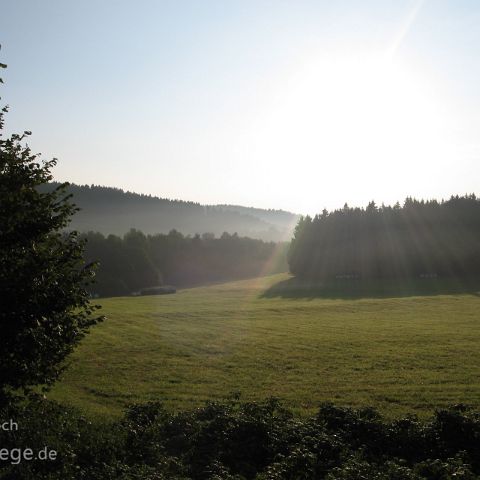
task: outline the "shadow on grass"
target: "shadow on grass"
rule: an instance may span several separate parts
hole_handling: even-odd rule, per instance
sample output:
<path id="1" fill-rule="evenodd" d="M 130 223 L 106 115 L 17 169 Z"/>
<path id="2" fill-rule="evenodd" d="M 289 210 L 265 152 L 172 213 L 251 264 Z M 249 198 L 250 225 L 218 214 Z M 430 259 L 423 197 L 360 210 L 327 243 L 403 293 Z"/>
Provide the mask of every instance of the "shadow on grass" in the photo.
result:
<path id="1" fill-rule="evenodd" d="M 386 298 L 456 294 L 469 294 L 480 296 L 480 278 L 474 279 L 424 279 L 402 280 L 373 280 L 363 281 L 358 279 L 352 280 L 337 280 L 320 283 L 302 280 L 293 277 L 273 285 L 262 294 L 260 298 L 267 298 L 312 299 L 316 298 L 335 299 Z"/>

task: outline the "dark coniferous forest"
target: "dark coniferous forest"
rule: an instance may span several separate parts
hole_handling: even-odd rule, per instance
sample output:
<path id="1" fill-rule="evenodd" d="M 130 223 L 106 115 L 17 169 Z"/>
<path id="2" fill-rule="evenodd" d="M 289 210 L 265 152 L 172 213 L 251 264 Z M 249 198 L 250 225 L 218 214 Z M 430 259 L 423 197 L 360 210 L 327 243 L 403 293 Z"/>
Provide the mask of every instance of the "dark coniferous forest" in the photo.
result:
<path id="1" fill-rule="evenodd" d="M 236 234 L 223 233 L 218 239 L 211 233 L 193 236 L 186 236 L 174 230 L 167 234 L 146 235 L 139 231 L 133 229 L 122 237 L 91 232 L 83 235 L 86 240 L 85 258 L 87 262 L 98 261 L 99 265 L 96 277 L 96 283 L 90 287 L 92 293 L 101 296 L 127 295 L 145 288 L 160 285 L 172 285 L 181 287 L 253 277 L 263 274 L 287 271 L 286 256 L 287 243 L 265 242 L 261 240 L 241 237 Z"/>
<path id="2" fill-rule="evenodd" d="M 92 294 L 102 296 L 127 295 L 145 288 L 158 285 L 171 285 L 182 287 L 253 277 L 262 274 L 289 271 L 298 278 L 309 281 L 386 279 L 401 280 L 417 278 L 450 278 L 466 279 L 480 276 L 480 200 L 473 195 L 463 197 L 455 196 L 446 201 L 426 201 L 407 198 L 403 205 L 377 207 L 372 201 L 365 209 L 347 207 L 331 212 L 324 211 L 313 218 L 303 216 L 298 223 L 291 244 L 267 242 L 224 232 L 219 238 L 211 233 L 186 235 L 176 230 L 151 235 L 132 229 L 123 236 L 93 232 L 83 233 L 86 243 L 85 260 L 99 262 L 96 284 L 91 287 Z"/>
<path id="3" fill-rule="evenodd" d="M 339 278 L 364 279 L 395 279 L 445 277 L 465 278 L 480 276 L 480 200 L 473 195 L 455 196 L 446 201 L 423 201 L 407 198 L 403 205 L 377 207 L 372 201 L 365 209 L 347 207 L 331 212 L 324 211 L 313 218 L 303 217 L 297 225 L 288 255 L 290 271 L 299 278 L 311 280 L 325 280 Z"/>

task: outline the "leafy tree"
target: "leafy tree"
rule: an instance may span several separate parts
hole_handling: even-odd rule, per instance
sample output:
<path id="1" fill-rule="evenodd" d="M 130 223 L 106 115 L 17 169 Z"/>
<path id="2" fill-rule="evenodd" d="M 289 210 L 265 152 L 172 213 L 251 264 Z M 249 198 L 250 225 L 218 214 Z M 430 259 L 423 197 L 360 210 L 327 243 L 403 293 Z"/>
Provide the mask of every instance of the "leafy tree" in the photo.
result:
<path id="1" fill-rule="evenodd" d="M 101 319 L 93 313 L 98 307 L 90 304 L 86 286 L 93 281 L 95 264 L 85 265 L 83 259 L 84 242 L 78 238 L 77 232 L 63 233 L 76 209 L 65 193 L 66 183 L 47 193 L 40 193 L 37 187 L 52 180 L 51 170 L 56 164 L 56 160 L 40 161 L 37 155 L 33 155 L 24 141 L 30 132 L 4 139 L 2 133 L 7 106 L 2 108 L 0 116 L 0 403 L 13 398 L 15 391 L 29 392 L 33 386 L 42 385 L 45 390 L 58 378 L 65 365 L 64 360 L 91 326 Z"/>

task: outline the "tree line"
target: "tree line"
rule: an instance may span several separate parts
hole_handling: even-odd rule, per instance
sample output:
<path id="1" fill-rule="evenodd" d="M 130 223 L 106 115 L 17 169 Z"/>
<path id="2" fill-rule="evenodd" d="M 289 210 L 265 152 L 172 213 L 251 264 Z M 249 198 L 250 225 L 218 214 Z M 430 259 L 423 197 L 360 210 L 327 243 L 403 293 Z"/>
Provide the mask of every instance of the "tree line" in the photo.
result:
<path id="1" fill-rule="evenodd" d="M 406 199 L 403 205 L 377 207 L 373 201 L 365 208 L 351 208 L 346 205 L 341 209 L 332 212 L 324 211 L 312 218 L 308 216 L 301 218 L 296 227 L 288 254 L 290 272 L 301 278 L 319 280 L 335 279 L 386 278 L 398 279 L 444 277 L 466 278 L 480 276 L 480 199 L 472 194 L 463 196 L 453 196 L 446 201 Z"/>
<path id="2" fill-rule="evenodd" d="M 287 271 L 286 254 L 287 245 L 283 243 L 265 242 L 261 240 L 225 233 L 217 238 L 211 233 L 189 236 L 173 230 L 166 234 L 146 235 L 140 231 L 132 229 L 122 237 L 114 235 L 105 236 L 97 232 L 90 232 L 83 235 L 86 245 L 84 256 L 87 263 L 98 262 L 96 283 L 90 286 L 91 293 L 100 296 L 126 295 L 144 288 L 159 285 L 190 286 L 212 282 L 253 277 L 263 273 L 272 273 Z"/>

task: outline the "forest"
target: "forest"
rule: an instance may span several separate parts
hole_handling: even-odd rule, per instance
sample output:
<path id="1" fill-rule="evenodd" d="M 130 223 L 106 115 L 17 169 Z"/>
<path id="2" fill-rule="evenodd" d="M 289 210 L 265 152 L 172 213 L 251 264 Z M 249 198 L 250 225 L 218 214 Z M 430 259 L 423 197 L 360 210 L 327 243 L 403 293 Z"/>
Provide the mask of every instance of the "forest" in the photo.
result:
<path id="1" fill-rule="evenodd" d="M 446 201 L 406 199 L 403 205 L 377 207 L 373 201 L 365 208 L 345 208 L 329 212 L 325 211 L 314 217 L 302 217 L 297 224 L 291 244 L 284 242 L 267 242 L 224 232 L 219 238 L 212 233 L 185 235 L 174 229 L 167 234 L 159 233 L 151 235 L 132 228 L 123 236 L 93 232 L 83 233 L 82 238 L 86 240 L 85 261 L 99 263 L 96 283 L 89 288 L 94 296 L 111 296 L 124 295 L 157 285 L 171 285 L 183 287 L 251 277 L 261 274 L 288 271 L 298 278 L 313 281 L 377 279 L 391 279 L 395 280 L 445 278 L 468 279 L 480 275 L 480 200 L 473 195 L 451 197 Z"/>
<path id="2" fill-rule="evenodd" d="M 99 262 L 95 284 L 90 286 L 91 293 L 96 296 L 112 296 L 127 295 L 145 288 L 160 285 L 171 285 L 182 287 L 258 276 L 262 273 L 275 273 L 287 270 L 286 257 L 287 244 L 270 242 L 224 233 L 217 239 L 214 234 L 208 233 L 202 235 L 186 236 L 175 230 L 165 234 L 147 235 L 132 228 L 123 237 L 91 232 L 81 235 L 86 242 L 85 255 L 86 262 Z"/>
<path id="3" fill-rule="evenodd" d="M 480 200 L 472 194 L 464 196 L 453 196 L 446 201 L 406 199 L 403 205 L 377 207 L 373 201 L 365 208 L 351 208 L 347 205 L 342 209 L 331 212 L 324 211 L 313 218 L 304 216 L 297 224 L 288 254 L 290 272 L 299 278 L 312 280 L 347 279 L 395 279 L 447 277 L 454 278 L 470 278 L 480 275 Z"/>

